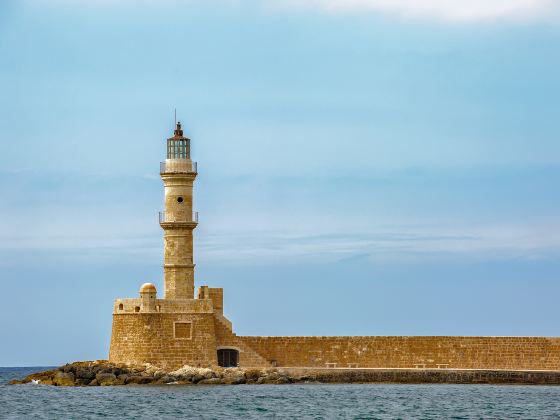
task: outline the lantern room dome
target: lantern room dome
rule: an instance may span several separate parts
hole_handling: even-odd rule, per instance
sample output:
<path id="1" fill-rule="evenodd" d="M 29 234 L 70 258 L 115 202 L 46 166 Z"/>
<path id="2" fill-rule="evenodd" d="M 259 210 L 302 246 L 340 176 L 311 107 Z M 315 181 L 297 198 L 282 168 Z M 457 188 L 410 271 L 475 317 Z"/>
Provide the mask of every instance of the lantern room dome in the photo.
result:
<path id="1" fill-rule="evenodd" d="M 140 288 L 140 293 L 146 293 L 151 292 L 156 293 L 156 288 L 154 284 L 150 283 L 144 283 Z"/>

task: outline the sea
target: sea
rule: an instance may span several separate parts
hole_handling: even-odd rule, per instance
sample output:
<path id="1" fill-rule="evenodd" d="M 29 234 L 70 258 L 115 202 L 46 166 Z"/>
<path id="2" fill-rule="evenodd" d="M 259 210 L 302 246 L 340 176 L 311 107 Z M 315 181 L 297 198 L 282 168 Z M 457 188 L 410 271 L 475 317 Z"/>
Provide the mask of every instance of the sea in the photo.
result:
<path id="1" fill-rule="evenodd" d="M 10 379 L 23 377 L 30 373 L 48 369 L 47 367 L 0 368 L 0 419 L 95 419 L 99 418 L 138 419 L 167 419 L 184 418 L 207 419 L 264 419 L 268 418 L 321 419 L 550 419 L 560 419 L 560 386 L 478 385 L 326 384 L 270 385 L 185 385 L 94 387 L 59 387 L 29 384 L 23 385 L 7 385 Z"/>

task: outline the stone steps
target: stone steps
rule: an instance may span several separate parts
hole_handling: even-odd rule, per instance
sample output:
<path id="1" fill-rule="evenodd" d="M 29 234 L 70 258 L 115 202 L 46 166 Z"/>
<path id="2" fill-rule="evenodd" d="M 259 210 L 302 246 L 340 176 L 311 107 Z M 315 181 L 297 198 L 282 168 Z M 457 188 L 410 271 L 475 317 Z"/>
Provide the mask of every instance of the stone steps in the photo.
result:
<path id="1" fill-rule="evenodd" d="M 231 323 L 228 323 L 226 318 L 215 314 L 214 316 L 215 322 L 217 342 L 218 347 L 236 347 L 239 351 L 239 365 L 245 367 L 272 367 L 271 363 L 250 347 L 231 330 Z"/>

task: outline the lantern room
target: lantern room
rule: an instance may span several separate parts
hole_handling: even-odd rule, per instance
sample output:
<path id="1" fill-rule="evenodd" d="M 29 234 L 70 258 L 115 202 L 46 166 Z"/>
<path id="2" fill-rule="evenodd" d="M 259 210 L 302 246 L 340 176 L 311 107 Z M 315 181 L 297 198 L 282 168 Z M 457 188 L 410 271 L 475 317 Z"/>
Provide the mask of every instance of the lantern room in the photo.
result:
<path id="1" fill-rule="evenodd" d="M 181 127 L 181 123 L 177 122 L 176 128 L 174 132 L 174 136 L 167 139 L 167 159 L 190 159 L 190 139 L 183 136 L 183 131 Z"/>

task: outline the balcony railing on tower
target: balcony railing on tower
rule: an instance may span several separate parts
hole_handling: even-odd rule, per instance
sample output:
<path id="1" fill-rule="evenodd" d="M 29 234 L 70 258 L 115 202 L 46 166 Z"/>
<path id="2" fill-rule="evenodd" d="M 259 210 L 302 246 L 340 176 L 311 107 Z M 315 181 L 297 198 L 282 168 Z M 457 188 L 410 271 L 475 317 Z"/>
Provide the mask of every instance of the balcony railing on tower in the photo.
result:
<path id="1" fill-rule="evenodd" d="M 184 212 L 174 212 L 176 213 L 168 212 L 159 212 L 159 223 L 177 222 L 180 223 L 198 223 L 198 212 L 193 212 L 189 215 L 188 213 Z"/>
<path id="2" fill-rule="evenodd" d="M 160 174 L 169 173 L 188 173 L 197 174 L 197 163 L 186 159 L 169 159 L 163 162 L 160 162 Z"/>

